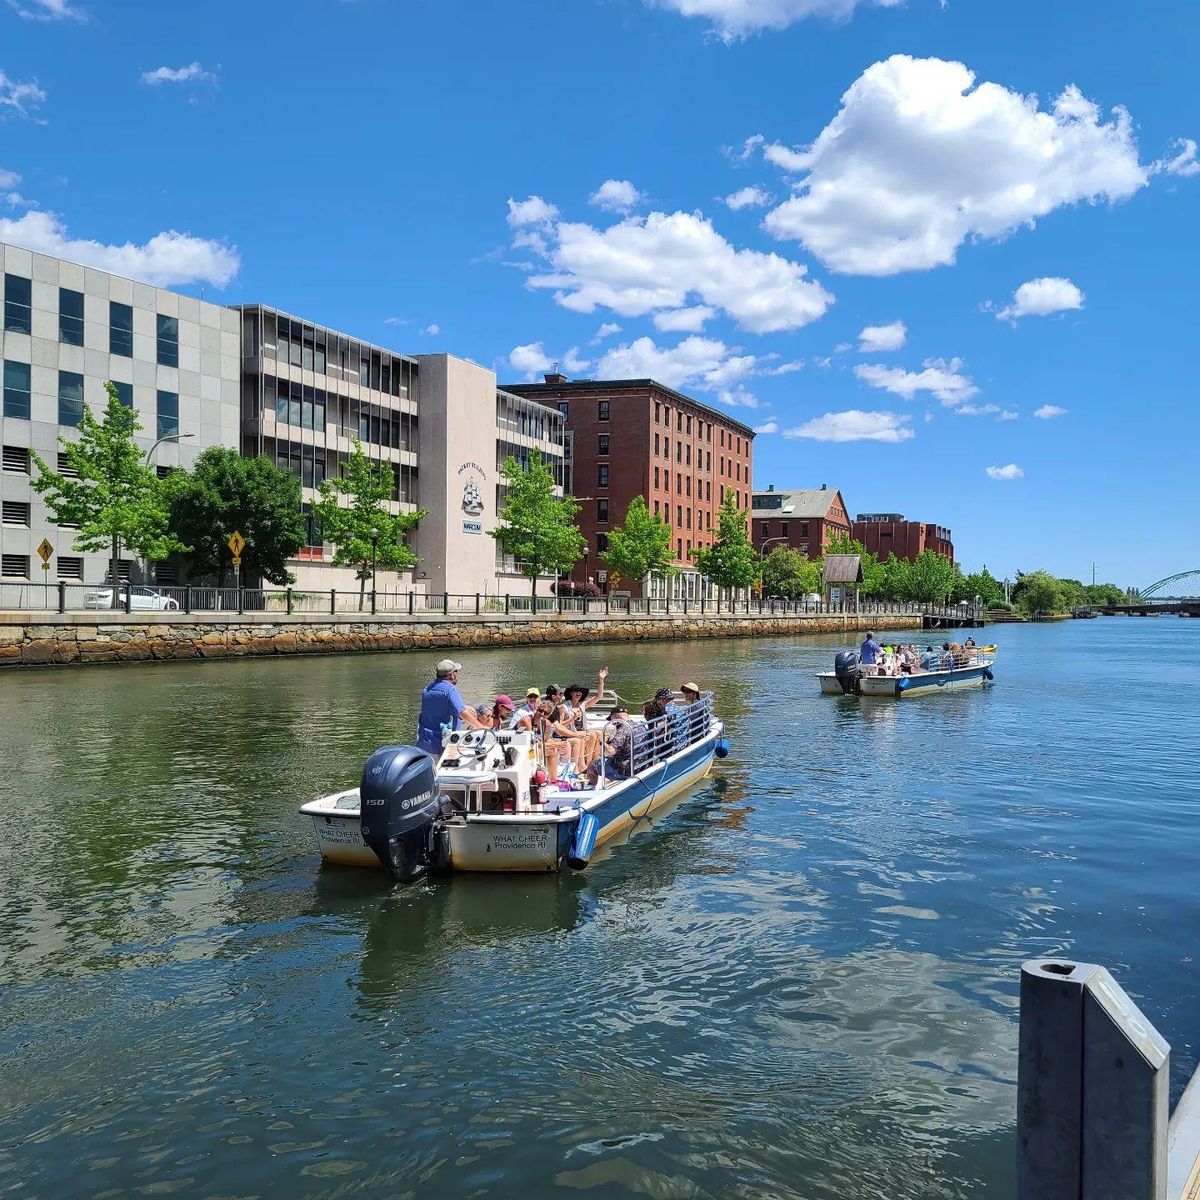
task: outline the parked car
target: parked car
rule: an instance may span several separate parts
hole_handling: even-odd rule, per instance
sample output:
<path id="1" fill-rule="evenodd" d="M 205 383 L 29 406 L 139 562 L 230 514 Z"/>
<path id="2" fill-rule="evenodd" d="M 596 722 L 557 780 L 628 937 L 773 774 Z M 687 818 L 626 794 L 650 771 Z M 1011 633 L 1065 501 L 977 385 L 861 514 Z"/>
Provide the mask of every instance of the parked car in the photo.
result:
<path id="1" fill-rule="evenodd" d="M 180 607 L 178 601 L 151 588 L 139 585 L 131 587 L 130 605 L 132 610 L 176 610 Z M 86 592 L 84 596 L 84 607 L 88 609 L 112 609 L 113 598 L 111 585 L 104 585 L 96 589 Z M 118 607 L 123 606 L 124 595 L 122 587 L 118 594 Z"/>

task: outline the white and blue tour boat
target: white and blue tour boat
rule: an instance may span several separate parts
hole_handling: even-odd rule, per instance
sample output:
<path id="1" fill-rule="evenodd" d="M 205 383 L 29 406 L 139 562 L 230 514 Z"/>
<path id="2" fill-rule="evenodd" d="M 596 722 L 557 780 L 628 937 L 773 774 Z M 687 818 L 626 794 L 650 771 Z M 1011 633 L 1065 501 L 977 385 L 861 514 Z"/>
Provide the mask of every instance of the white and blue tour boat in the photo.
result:
<path id="1" fill-rule="evenodd" d="M 953 652 L 941 652 L 939 664 L 929 669 L 915 669 L 910 673 L 879 674 L 876 667 L 862 665 L 855 650 L 842 651 L 836 654 L 833 671 L 818 673 L 817 678 L 824 694 L 898 698 L 909 698 L 941 692 L 982 686 L 993 680 L 994 646 L 961 648 Z"/>
<path id="2" fill-rule="evenodd" d="M 543 873 L 586 866 L 594 848 L 642 820 L 710 772 L 714 758 L 728 754 L 723 722 L 714 715 L 710 691 L 689 705 L 674 703 L 664 716 L 648 721 L 634 717 L 629 777 L 599 779 L 595 786 L 576 790 L 545 783 L 538 737 L 528 730 L 446 730 L 438 761 L 411 746 L 384 746 L 367 760 L 359 786 L 308 802 L 299 811 L 310 818 L 325 862 L 389 869 L 397 880 L 413 880 L 429 870 Z M 589 726 L 603 729 L 604 718 L 589 714 Z"/>

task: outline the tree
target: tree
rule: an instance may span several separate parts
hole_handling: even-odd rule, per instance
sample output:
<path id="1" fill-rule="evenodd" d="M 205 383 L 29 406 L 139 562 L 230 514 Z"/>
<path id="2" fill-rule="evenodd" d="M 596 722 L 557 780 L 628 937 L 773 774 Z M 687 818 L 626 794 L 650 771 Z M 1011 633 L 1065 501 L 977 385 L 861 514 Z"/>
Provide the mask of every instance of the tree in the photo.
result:
<path id="1" fill-rule="evenodd" d="M 1062 594 L 1059 580 L 1046 572 L 1038 570 L 1021 576 L 1019 580 L 1020 590 L 1017 599 L 1018 606 L 1030 616 L 1051 614 L 1062 609 Z"/>
<path id="2" fill-rule="evenodd" d="M 967 575 L 965 579 L 966 589 L 971 599 L 977 594 L 980 598 L 984 609 L 997 608 L 1005 603 L 1003 585 L 992 576 L 985 565 L 980 572 Z"/>
<path id="3" fill-rule="evenodd" d="M 165 558 L 188 547 L 169 532 L 165 491 L 133 439 L 142 426 L 134 410 L 123 405 L 112 382 L 105 383 L 108 399 L 102 422 L 98 421 L 87 404 L 82 409 L 78 440 L 58 439 L 71 474 L 65 475 L 51 470 L 37 453 L 31 454 L 39 474 L 31 486 L 44 498 L 57 523 L 78 526 L 72 548 L 81 551 L 109 550 L 112 608 L 121 604 L 118 586 L 120 553 L 123 547 L 148 560 Z"/>
<path id="4" fill-rule="evenodd" d="M 645 498 L 638 495 L 628 505 L 623 526 L 612 529 L 608 536 L 608 549 L 601 555 L 614 582 L 623 579 L 640 582 L 651 574 L 670 576 L 678 573 L 678 568 L 673 565 L 672 544 L 673 528 L 660 516 L 650 514 Z"/>
<path id="5" fill-rule="evenodd" d="M 819 560 L 811 560 L 796 550 L 783 546 L 777 546 L 762 561 L 761 567 L 762 589 L 764 596 L 793 600 L 798 600 L 810 593 L 819 593 L 821 584 L 821 564 Z"/>
<path id="6" fill-rule="evenodd" d="M 379 569 L 398 571 L 413 567 L 418 561 L 407 542 L 408 533 L 428 514 L 425 509 L 393 514 L 387 506 L 394 492 L 394 477 L 389 464 L 368 459 L 356 438 L 341 477 L 323 480 L 319 489 L 320 498 L 313 506 L 313 515 L 321 529 L 323 537 L 334 545 L 334 565 L 353 566 L 360 585 L 360 612 L 364 605 L 365 583 Z"/>
<path id="7" fill-rule="evenodd" d="M 700 573 L 719 587 L 735 589 L 752 587 L 759 575 L 759 557 L 750 541 L 747 531 L 746 513 L 738 508 L 733 493 L 728 490 L 719 510 L 717 537 L 710 547 L 693 550 L 691 554 Z"/>
<path id="8" fill-rule="evenodd" d="M 952 563 L 931 550 L 923 550 L 911 564 L 911 599 L 926 603 L 944 602 L 953 589 L 955 578 L 955 571 Z"/>
<path id="9" fill-rule="evenodd" d="M 506 494 L 498 515 L 501 524 L 489 534 L 500 543 L 505 553 L 513 556 L 522 571 L 531 581 L 531 595 L 536 599 L 537 577 L 544 573 L 568 573 L 582 555 L 585 541 L 576 524 L 579 505 L 572 498 L 555 495 L 555 476 L 537 451 L 531 452 L 527 468 L 510 455 L 504 462 L 502 475 L 506 483 Z"/>
<path id="10" fill-rule="evenodd" d="M 859 555 L 863 574 L 863 582 L 860 586 L 860 595 L 864 597 L 884 597 L 887 584 L 886 570 L 873 553 L 866 551 L 862 543 L 845 535 L 836 535 L 826 546 L 826 555 L 835 554 Z"/>
<path id="11" fill-rule="evenodd" d="M 280 586 L 295 581 L 286 564 L 306 542 L 306 522 L 301 510 L 302 497 L 300 479 L 264 457 L 244 458 L 234 449 L 213 446 L 200 454 L 191 472 L 175 471 L 165 480 L 170 516 L 170 530 L 177 540 L 192 547 L 188 555 L 189 578 L 216 577 L 222 586 L 229 559 L 227 540 L 236 529 L 247 539 L 243 555 L 246 578 L 258 576 Z"/>
<path id="12" fill-rule="evenodd" d="M 890 552 L 884 565 L 884 584 L 881 594 L 882 598 L 897 601 L 907 601 L 914 598 L 913 593 L 912 564 Z"/>

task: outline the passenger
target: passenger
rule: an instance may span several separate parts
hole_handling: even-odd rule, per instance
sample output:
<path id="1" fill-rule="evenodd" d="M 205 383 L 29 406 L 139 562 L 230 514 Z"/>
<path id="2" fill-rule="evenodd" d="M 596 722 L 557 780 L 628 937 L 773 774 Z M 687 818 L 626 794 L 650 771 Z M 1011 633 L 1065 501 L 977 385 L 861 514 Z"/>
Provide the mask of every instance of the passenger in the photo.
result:
<path id="1" fill-rule="evenodd" d="M 507 728 L 515 712 L 515 705 L 512 699 L 506 694 L 497 695 L 492 712 L 492 728 L 499 729 Z"/>
<path id="2" fill-rule="evenodd" d="M 566 746 L 569 760 L 581 774 L 590 760 L 589 753 L 591 743 L 589 735 L 576 727 L 571 706 L 564 702 L 557 705 L 552 712 L 552 735 Z"/>
<path id="3" fill-rule="evenodd" d="M 541 699 L 531 721 L 532 727 L 540 740 L 550 783 L 558 783 L 560 761 L 568 756 L 570 751 L 569 743 L 554 737 L 554 706 L 548 699 Z"/>
<path id="4" fill-rule="evenodd" d="M 940 658 L 940 665 L 942 669 L 948 669 L 953 667 L 953 657 L 950 642 L 943 643 L 942 652 Z"/>
<path id="5" fill-rule="evenodd" d="M 689 705 L 694 703 L 700 699 L 700 690 L 697 684 L 691 681 L 683 683 L 680 687 L 680 691 L 682 695 L 682 701 L 684 705 Z"/>
<path id="6" fill-rule="evenodd" d="M 652 700 L 645 703 L 643 707 L 643 717 L 648 722 L 664 716 L 668 708 L 673 702 L 673 693 L 665 687 L 657 690 Z"/>
<path id="7" fill-rule="evenodd" d="M 933 671 L 939 669 L 940 657 L 937 651 L 931 646 L 927 646 L 924 653 L 921 657 L 921 666 L 924 671 Z"/>
<path id="8" fill-rule="evenodd" d="M 556 684 L 549 684 L 545 689 L 544 698 L 548 700 L 555 706 L 559 705 L 562 700 L 562 688 Z"/>
<path id="9" fill-rule="evenodd" d="M 527 690 L 525 704 L 515 709 L 509 721 L 508 728 L 532 730 L 532 719 L 535 713 L 540 696 L 540 690 L 534 686 Z"/>
<path id="10" fill-rule="evenodd" d="M 589 689 L 580 684 L 569 685 L 565 690 L 563 703 L 560 709 L 560 724 L 572 741 L 584 738 L 580 768 L 593 761 L 599 752 L 601 739 L 599 733 L 588 729 L 586 714 L 603 692 L 608 675 L 608 667 L 599 670 L 597 693 L 589 698 Z"/>
<path id="11" fill-rule="evenodd" d="M 492 729 L 497 727 L 495 723 L 495 715 L 493 705 L 482 703 L 475 706 L 475 713 L 482 727 L 486 729 Z"/>
<path id="12" fill-rule="evenodd" d="M 875 666 L 878 662 L 883 649 L 875 640 L 874 632 L 868 632 L 860 648 L 859 654 L 861 663 L 866 666 Z"/>
<path id="13" fill-rule="evenodd" d="M 623 705 L 618 705 L 609 714 L 610 725 L 605 732 L 603 767 L 606 779 L 621 780 L 632 775 L 634 726 L 630 723 L 628 709 Z M 601 760 L 597 759 L 588 767 L 587 776 L 590 784 L 595 788 L 601 771 Z"/>
<path id="14" fill-rule="evenodd" d="M 461 664 L 447 658 L 438 662 L 435 669 L 436 679 L 423 689 L 418 722 L 416 744 L 418 748 L 435 757 L 440 756 L 442 749 L 442 733 L 444 728 L 457 729 L 461 722 L 472 728 L 483 728 L 474 709 L 465 704 L 456 685 Z"/>

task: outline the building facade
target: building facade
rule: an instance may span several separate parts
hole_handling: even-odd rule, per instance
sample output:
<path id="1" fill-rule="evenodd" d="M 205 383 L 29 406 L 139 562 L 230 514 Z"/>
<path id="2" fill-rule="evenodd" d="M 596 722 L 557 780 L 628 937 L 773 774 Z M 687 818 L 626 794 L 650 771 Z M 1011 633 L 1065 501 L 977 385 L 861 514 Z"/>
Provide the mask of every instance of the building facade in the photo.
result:
<path id="1" fill-rule="evenodd" d="M 190 466 L 205 447 L 239 445 L 240 334 L 238 314 L 233 310 L 16 247 L 0 244 L 3 296 L 0 356 L 3 362 L 3 403 L 0 409 L 0 505 L 0 583 L 100 582 L 111 568 L 106 552 L 88 553 L 73 550 L 74 529 L 59 526 L 31 485 L 35 472 L 30 453 L 37 453 L 51 468 L 61 468 L 59 437 L 72 438 L 86 404 L 99 413 L 107 403 L 105 381 L 113 381 L 123 402 L 133 408 L 142 423 L 137 442 L 160 473 L 177 466 Z M 141 580 L 146 567 L 125 551 L 118 569 L 122 579 Z M 43 570 L 35 549 L 46 539 L 54 549 L 48 570 Z"/>
<path id="2" fill-rule="evenodd" d="M 852 537 L 862 543 L 865 550 L 884 560 L 893 552 L 900 559 L 912 561 L 923 551 L 930 550 L 953 564 L 954 550 L 950 529 L 931 523 L 906 520 L 901 514 L 883 513 L 861 513 L 856 515 L 852 528 Z"/>
<path id="3" fill-rule="evenodd" d="M 779 546 L 787 546 L 812 559 L 823 557 L 832 541 L 851 536 L 851 522 L 839 489 L 830 488 L 777 490 L 771 485 L 767 490 L 754 492 L 751 514 L 751 540 L 760 553 L 767 553 Z"/>
<path id="4" fill-rule="evenodd" d="M 586 541 L 586 553 L 571 577 L 581 583 L 591 578 L 607 591 L 611 582 L 603 560 L 611 529 L 622 524 L 630 501 L 643 495 L 650 511 L 672 525 L 677 576 L 646 580 L 649 595 L 697 598 L 712 591 L 695 569 L 691 553 L 713 544 L 717 512 L 726 494 L 731 492 L 740 507 L 747 508 L 751 493 L 753 430 L 722 413 L 653 380 L 571 380 L 554 373 L 541 384 L 506 384 L 508 392 L 538 401 L 560 413 L 567 424 L 567 490 L 580 501 L 579 524 Z M 619 588 L 641 595 L 641 581 L 621 579 Z"/>

